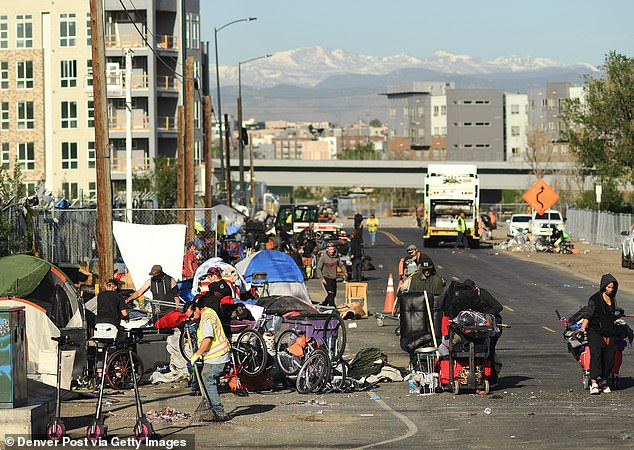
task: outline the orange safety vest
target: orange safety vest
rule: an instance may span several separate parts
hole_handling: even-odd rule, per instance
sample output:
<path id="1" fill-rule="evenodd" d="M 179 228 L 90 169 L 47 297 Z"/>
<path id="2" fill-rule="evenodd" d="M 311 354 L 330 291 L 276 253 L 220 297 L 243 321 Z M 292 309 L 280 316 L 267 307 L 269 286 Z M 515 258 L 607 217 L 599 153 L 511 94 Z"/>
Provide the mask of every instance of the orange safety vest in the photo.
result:
<path id="1" fill-rule="evenodd" d="M 225 334 L 220 320 L 216 312 L 210 308 L 204 308 L 201 316 L 200 323 L 197 330 L 197 338 L 199 343 L 203 341 L 204 336 L 202 331 L 203 325 L 206 321 L 211 321 L 214 333 L 209 347 L 202 355 L 204 360 L 208 360 L 225 355 L 230 349 L 230 344 Z"/>

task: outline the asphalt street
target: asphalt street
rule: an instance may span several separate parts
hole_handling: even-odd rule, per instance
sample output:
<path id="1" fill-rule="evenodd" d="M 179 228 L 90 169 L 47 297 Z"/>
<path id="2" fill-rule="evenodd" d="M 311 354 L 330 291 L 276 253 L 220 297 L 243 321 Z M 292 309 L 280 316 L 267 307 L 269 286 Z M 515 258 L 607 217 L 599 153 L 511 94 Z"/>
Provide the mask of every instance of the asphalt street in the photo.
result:
<path id="1" fill-rule="evenodd" d="M 454 250 L 451 246 L 424 250 L 435 262 L 440 274 L 449 281 L 470 278 L 493 294 L 504 305 L 503 318 L 512 328 L 505 329 L 496 349 L 504 365 L 498 386 L 488 395 L 442 393 L 424 396 L 409 394 L 406 383 L 386 383 L 371 391 L 346 394 L 301 395 L 289 390 L 250 395 L 243 398 L 228 394 L 223 395 L 224 407 L 236 417 L 229 423 L 191 426 L 187 423 L 155 422 L 155 428 L 161 436 L 195 435 L 197 448 L 525 448 L 533 449 L 588 448 L 634 448 L 634 359 L 626 348 L 621 374 L 621 390 L 592 397 L 581 386 L 581 369 L 565 348 L 555 310 L 568 315 L 576 311 L 597 288 L 586 280 L 548 266 L 537 265 L 484 246 L 476 250 Z M 376 246 L 366 250 L 376 269 L 366 273 L 369 286 L 371 312 L 383 311 L 388 273 L 397 274 L 397 262 L 410 242 L 422 246 L 419 231 L 412 228 L 380 230 Z M 351 357 L 363 347 L 379 347 L 387 353 L 391 364 L 407 367 L 408 356 L 400 349 L 398 337 L 393 333 L 398 322 L 389 320 L 380 328 L 374 317 L 356 321 L 356 328 L 348 328 L 348 348 L 346 354 Z M 141 388 L 146 410 L 170 406 L 182 411 L 192 411 L 198 404 L 198 398 L 189 397 L 185 383 L 175 385 L 147 386 Z M 132 394 L 115 396 L 109 419 L 111 435 L 130 435 L 134 415 Z M 71 435 L 81 436 L 93 403 L 83 399 L 71 408 L 67 402 L 62 406 L 63 414 L 76 417 L 70 426 Z M 321 300 L 324 294 L 317 279 L 308 282 L 313 300 Z M 625 311 L 634 312 L 634 303 L 623 291 L 618 298 Z M 338 303 L 343 301 L 344 284 L 339 283 Z"/>

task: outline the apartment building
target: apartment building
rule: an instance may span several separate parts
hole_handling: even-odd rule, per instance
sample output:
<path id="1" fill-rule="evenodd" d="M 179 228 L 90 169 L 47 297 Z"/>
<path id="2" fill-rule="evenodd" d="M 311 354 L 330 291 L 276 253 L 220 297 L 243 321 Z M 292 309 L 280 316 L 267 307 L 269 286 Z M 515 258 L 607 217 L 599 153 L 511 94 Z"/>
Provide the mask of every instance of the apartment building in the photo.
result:
<path id="1" fill-rule="evenodd" d="M 505 157 L 505 161 L 525 161 L 528 143 L 527 141 L 529 124 L 528 117 L 528 95 L 524 93 L 504 93 L 504 135 Z"/>
<path id="2" fill-rule="evenodd" d="M 46 190 L 69 199 L 96 197 L 96 187 L 90 13 L 88 0 L 27 0 L 20 2 L 3 4 L 0 23 L 0 163 L 11 168 L 16 157 L 23 170 L 28 190 L 34 192 L 39 183 L 44 183 Z M 126 90 L 129 84 L 132 95 L 132 164 L 134 172 L 143 173 L 151 168 L 155 156 L 164 155 L 173 159 L 176 155 L 176 110 L 182 95 L 182 42 L 180 1 L 125 0 L 104 0 L 108 113 L 113 183 L 124 179 L 126 164 Z M 199 93 L 195 102 L 195 152 L 197 160 L 202 161 L 202 107 L 200 98 L 207 93 L 206 46 L 200 40 L 199 1 L 188 0 L 186 13 L 187 25 L 185 36 L 187 55 L 195 58 L 195 75 L 199 80 Z M 131 54 L 132 79 L 126 80 L 126 55 Z"/>
<path id="3" fill-rule="evenodd" d="M 447 161 L 504 161 L 504 154 L 503 129 L 504 125 L 503 114 L 503 91 L 496 89 L 447 89 Z"/>

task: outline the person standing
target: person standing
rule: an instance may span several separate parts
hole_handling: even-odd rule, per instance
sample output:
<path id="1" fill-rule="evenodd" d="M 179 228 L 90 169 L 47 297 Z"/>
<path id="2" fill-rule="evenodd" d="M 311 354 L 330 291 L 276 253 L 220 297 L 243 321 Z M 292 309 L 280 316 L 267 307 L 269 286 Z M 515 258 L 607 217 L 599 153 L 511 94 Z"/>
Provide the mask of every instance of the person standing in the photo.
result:
<path id="1" fill-rule="evenodd" d="M 121 319 L 128 319 L 128 312 L 126 308 L 126 303 L 122 295 L 118 290 L 119 286 L 119 282 L 115 279 L 109 279 L 105 285 L 105 290 L 101 292 L 97 295 L 97 308 L 96 323 L 106 323 L 114 325 L 120 329 Z"/>
<path id="2" fill-rule="evenodd" d="M 592 295 L 589 299 L 587 306 L 583 310 L 580 332 L 588 332 L 588 344 L 590 348 L 590 377 L 591 381 L 590 394 L 595 395 L 611 392 L 606 380 L 610 374 L 613 366 L 616 350 L 615 324 L 616 296 L 618 289 L 618 282 L 612 274 L 606 274 L 601 277 L 599 291 Z"/>
<path id="3" fill-rule="evenodd" d="M 362 270 L 363 254 L 362 243 L 358 233 L 356 230 L 353 230 L 351 234 L 350 248 L 349 253 L 352 263 L 352 281 L 359 282 L 363 281 Z"/>
<path id="4" fill-rule="evenodd" d="M 363 227 L 365 223 L 363 215 L 360 213 L 359 209 L 355 209 L 355 213 L 353 218 L 354 220 L 354 228 L 358 233 L 360 237 L 361 241 L 363 241 Z"/>
<path id="5" fill-rule="evenodd" d="M 203 385 L 212 408 L 215 421 L 228 421 L 232 418 L 225 412 L 218 389 L 219 380 L 225 369 L 225 365 L 230 361 L 229 355 L 230 345 L 217 314 L 212 308 L 202 308 L 195 302 L 189 302 L 184 310 L 188 318 L 199 322 L 196 333 L 198 348 L 190 359 L 190 365 L 194 365 L 201 359 L 203 368 L 201 375 Z"/>
<path id="6" fill-rule="evenodd" d="M 321 254 L 317 265 L 317 269 L 320 276 L 327 295 L 321 305 L 324 306 L 335 306 L 335 301 L 337 290 L 337 267 L 341 267 L 346 278 L 347 278 L 347 271 L 344 265 L 340 259 L 334 242 L 329 242 L 326 247 L 326 251 Z"/>
<path id="7" fill-rule="evenodd" d="M 170 309 L 179 307 L 180 303 L 180 293 L 175 279 L 164 273 L 161 265 L 154 265 L 149 273 L 150 277 L 139 289 L 126 299 L 126 303 L 129 303 L 142 295 L 149 290 L 152 294 L 152 299 L 161 302 L 157 309 L 160 312 L 165 312 Z"/>
<path id="8" fill-rule="evenodd" d="M 183 278 L 190 278 L 194 277 L 195 272 L 198 267 L 198 262 L 196 253 L 197 249 L 195 244 L 193 241 L 188 243 L 187 247 L 187 251 L 184 258 Z"/>
<path id="9" fill-rule="evenodd" d="M 217 217 L 216 226 L 216 233 L 218 237 L 218 240 L 222 240 L 226 237 L 227 233 L 228 226 L 226 221 L 223 219 L 222 215 L 218 215 Z"/>
<path id="10" fill-rule="evenodd" d="M 492 207 L 491 206 L 489 214 L 491 227 L 491 230 L 497 229 L 497 214 L 494 208 Z"/>
<path id="11" fill-rule="evenodd" d="M 376 240 L 376 234 L 378 230 L 379 224 L 379 220 L 374 216 L 376 215 L 372 214 L 371 215 L 367 222 L 367 226 L 370 237 L 370 245 L 374 247 Z"/>
<path id="12" fill-rule="evenodd" d="M 461 211 L 457 219 L 457 224 L 455 228 L 458 233 L 455 244 L 454 243 L 454 248 L 457 248 L 462 245 L 465 249 L 469 247 L 468 240 L 466 236 L 466 228 L 467 230 L 465 215 L 464 211 Z"/>

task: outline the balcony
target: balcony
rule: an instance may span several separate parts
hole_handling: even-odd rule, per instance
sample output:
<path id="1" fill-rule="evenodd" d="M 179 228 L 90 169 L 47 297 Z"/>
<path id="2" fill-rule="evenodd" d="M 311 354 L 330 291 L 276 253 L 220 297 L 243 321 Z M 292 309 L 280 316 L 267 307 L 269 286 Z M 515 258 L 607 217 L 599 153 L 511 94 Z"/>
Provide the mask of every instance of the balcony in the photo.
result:
<path id="1" fill-rule="evenodd" d="M 109 131 L 123 131 L 127 130 L 126 123 L 126 119 L 125 115 L 117 115 L 114 117 L 109 117 L 108 121 Z M 143 116 L 133 115 L 132 120 L 132 130 L 139 131 L 149 131 L 149 116 Z"/>
<path id="2" fill-rule="evenodd" d="M 146 43 L 147 35 L 131 34 L 105 34 L 105 44 L 106 48 L 140 48 L 147 47 Z"/>
<path id="3" fill-rule="evenodd" d="M 157 117 L 157 121 L 156 126 L 158 132 L 167 133 L 175 133 L 178 131 L 176 121 L 173 116 L 161 116 Z"/>
<path id="4" fill-rule="evenodd" d="M 150 169 L 150 157 L 133 157 L 131 161 L 132 165 L 132 171 L 135 173 L 144 172 L 148 172 Z M 123 158 L 111 158 L 111 170 L 112 174 L 125 174 L 127 167 L 127 160 L 124 156 Z"/>
<path id="5" fill-rule="evenodd" d="M 164 76 L 157 76 L 156 88 L 161 91 L 178 92 L 180 84 L 179 80 L 175 77 L 166 75 Z"/>
<path id="6" fill-rule="evenodd" d="M 156 41 L 155 45 L 157 49 L 166 50 L 178 50 L 178 41 L 177 36 L 171 35 L 155 35 Z"/>

